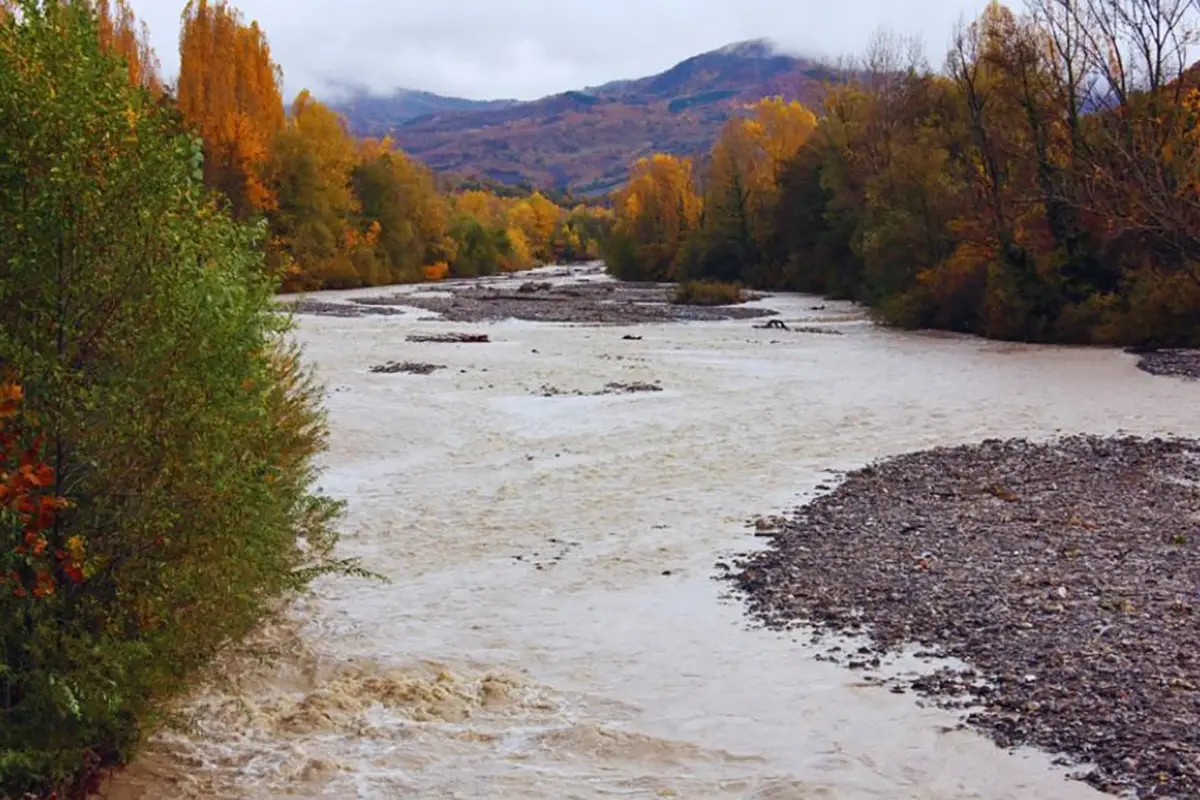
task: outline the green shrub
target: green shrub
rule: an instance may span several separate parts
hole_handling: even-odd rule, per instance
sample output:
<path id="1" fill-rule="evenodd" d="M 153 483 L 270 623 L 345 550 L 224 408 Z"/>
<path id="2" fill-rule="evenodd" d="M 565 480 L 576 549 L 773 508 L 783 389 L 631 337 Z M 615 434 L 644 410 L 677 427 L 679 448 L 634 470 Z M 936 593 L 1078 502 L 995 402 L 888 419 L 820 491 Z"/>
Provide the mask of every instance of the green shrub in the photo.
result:
<path id="1" fill-rule="evenodd" d="M 323 447 L 325 431 L 316 388 L 286 341 L 290 321 L 270 310 L 276 281 L 264 268 L 258 241 L 263 229 L 237 225 L 201 186 L 201 143 L 182 134 L 144 92 L 130 87 L 123 64 L 101 53 L 88 3 L 23 0 L 16 15 L 0 16 L 0 365 L 24 391 L 19 410 L 8 408 L 8 447 L 0 448 L 0 480 L 24 474 L 46 498 L 65 497 L 70 506 L 43 520 L 9 490 L 0 501 L 0 651 L 0 796 L 45 795 L 78 796 L 99 768 L 128 761 L 142 736 L 154 725 L 162 702 L 226 643 L 250 630 L 271 602 L 325 571 L 355 571 L 355 565 L 332 560 L 338 505 L 313 491 L 313 457 Z"/>
<path id="2" fill-rule="evenodd" d="M 701 280 L 679 282 L 676 286 L 672 298 L 672 303 L 684 305 L 713 306 L 738 304 L 746 302 L 746 298 L 739 284 L 725 282 Z"/>
<path id="3" fill-rule="evenodd" d="M 456 278 L 486 276 L 496 273 L 500 268 L 500 262 L 512 252 L 511 244 L 504 229 L 486 227 L 476 219 L 467 215 L 458 215 L 451 224 L 451 236 L 456 243 L 456 254 L 450 265 L 450 276 Z"/>

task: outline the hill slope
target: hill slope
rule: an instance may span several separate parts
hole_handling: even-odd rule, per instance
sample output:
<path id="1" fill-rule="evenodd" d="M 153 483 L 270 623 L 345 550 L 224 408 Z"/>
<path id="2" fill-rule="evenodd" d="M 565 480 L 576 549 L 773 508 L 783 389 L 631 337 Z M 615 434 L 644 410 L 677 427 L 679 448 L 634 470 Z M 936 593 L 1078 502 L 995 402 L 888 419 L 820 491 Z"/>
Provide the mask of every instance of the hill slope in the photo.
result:
<path id="1" fill-rule="evenodd" d="M 631 161 L 656 151 L 695 156 L 707 151 L 725 121 L 740 106 L 774 94 L 810 103 L 818 101 L 832 72 L 812 61 L 778 52 L 768 41 L 755 39 L 692 57 L 657 75 L 558 94 L 530 102 L 497 101 L 494 105 L 455 107 L 449 97 L 430 113 L 413 117 L 412 106 L 383 99 L 360 97 L 339 106 L 357 135 L 391 135 L 401 146 L 436 170 L 485 177 L 507 183 L 568 190 L 578 195 L 605 192 L 624 181 Z"/>

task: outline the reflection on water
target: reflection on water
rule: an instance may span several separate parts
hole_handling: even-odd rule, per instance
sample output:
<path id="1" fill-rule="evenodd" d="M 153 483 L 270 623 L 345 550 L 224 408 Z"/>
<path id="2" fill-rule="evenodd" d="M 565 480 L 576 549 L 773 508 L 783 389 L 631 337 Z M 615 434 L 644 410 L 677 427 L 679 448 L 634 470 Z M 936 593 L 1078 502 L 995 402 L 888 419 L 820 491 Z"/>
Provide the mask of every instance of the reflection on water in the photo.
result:
<path id="1" fill-rule="evenodd" d="M 276 658 L 231 657 L 214 684 L 190 701 L 191 728 L 167 734 L 108 793 L 110 797 L 790 798 L 1080 798 L 1101 796 L 1033 753 L 1006 754 L 972 733 L 954 730 L 956 717 L 862 683 L 862 676 L 816 660 L 806 639 L 746 629 L 740 608 L 711 577 L 719 557 L 757 545 L 743 525 L 749 515 L 787 510 L 837 471 L 887 454 L 990 437 L 1078 432 L 1193 433 L 1196 386 L 1144 375 L 1124 353 L 1078 349 L 1017 347 L 945 335 L 905 335 L 873 328 L 843 304 L 811 312 L 812 298 L 778 297 L 762 301 L 790 321 L 834 326 L 843 336 L 755 330 L 748 321 L 643 327 L 640 341 L 622 340 L 623 329 L 504 323 L 490 327 L 491 345 L 405 344 L 408 332 L 479 327 L 397 318 L 303 318 L 301 334 L 328 387 L 333 437 L 324 486 L 351 501 L 344 550 L 393 579 L 389 585 L 329 579 L 249 648 Z M 666 391 L 643 396 L 535 397 L 542 384 L 587 392 L 610 381 L 657 381 Z M 405 358 L 449 365 L 431 376 L 368 374 L 370 364 Z"/>

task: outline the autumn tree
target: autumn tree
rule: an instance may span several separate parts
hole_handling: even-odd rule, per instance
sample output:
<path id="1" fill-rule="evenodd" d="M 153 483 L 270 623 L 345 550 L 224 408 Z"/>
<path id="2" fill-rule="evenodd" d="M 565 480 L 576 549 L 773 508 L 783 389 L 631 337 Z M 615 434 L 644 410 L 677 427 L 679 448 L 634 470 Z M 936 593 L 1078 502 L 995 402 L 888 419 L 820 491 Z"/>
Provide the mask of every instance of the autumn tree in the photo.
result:
<path id="1" fill-rule="evenodd" d="M 704 216 L 698 249 L 689 268 L 691 276 L 731 281 L 744 280 L 758 284 L 771 282 L 766 275 L 775 265 L 772 255 L 779 176 L 787 160 L 795 156 L 816 129 L 817 120 L 814 114 L 799 103 L 768 97 L 751 107 L 749 116 L 730 119 L 712 150 L 705 195 Z"/>
<path id="2" fill-rule="evenodd" d="M 205 183 L 221 191 L 228 199 L 236 217 L 246 218 L 272 208 L 275 200 L 268 188 L 264 172 L 276 134 L 283 128 L 284 120 L 280 70 L 272 60 L 266 37 L 255 22 L 245 23 L 240 13 L 223 1 L 190 0 L 183 12 L 180 40 L 180 70 L 177 93 L 178 106 L 185 122 L 205 140 Z"/>
<path id="3" fill-rule="evenodd" d="M 104 49 L 124 59 L 127 67 L 130 81 L 133 85 L 144 87 L 157 97 L 163 93 L 164 88 L 159 71 L 160 67 L 158 59 L 149 43 L 149 32 L 144 23 L 137 20 L 127 0 L 95 0 L 99 37 Z"/>
<path id="4" fill-rule="evenodd" d="M 585 205 L 580 203 L 563 215 L 555 232 L 552 247 L 555 260 L 564 262 L 600 259 L 600 243 L 607 238 L 612 225 L 612 213 L 610 209 Z"/>
<path id="5" fill-rule="evenodd" d="M 1190 166 L 1196 162 L 1191 137 L 1195 127 L 1194 91 L 1200 83 L 1194 62 L 1200 42 L 1200 5 L 1184 0 L 1086 0 L 1073 8 L 1073 20 L 1081 32 L 1083 57 L 1088 68 L 1097 75 L 1104 92 L 1097 93 L 1094 131 L 1097 145 L 1090 152 L 1087 209 L 1110 215 L 1128 234 L 1153 237 L 1158 248 L 1176 262 L 1200 262 L 1200 232 L 1196 194 L 1189 186 Z"/>
<path id="6" fill-rule="evenodd" d="M 360 231 L 356 218 L 359 206 L 351 185 L 352 174 L 359 162 L 358 148 L 343 119 L 305 90 L 296 97 L 283 130 L 278 133 L 272 147 L 267 190 L 276 198 L 270 217 L 275 248 L 282 253 L 290 267 L 290 288 L 344 288 L 385 282 L 374 252 L 382 229 L 378 223 Z"/>
<path id="7" fill-rule="evenodd" d="M 615 194 L 613 228 L 606 246 L 605 258 L 610 269 L 620 278 L 634 280 L 670 280 L 675 278 L 686 243 L 699 226 L 702 203 L 695 186 L 691 160 L 662 154 L 638 160 L 634 165 L 628 183 Z"/>
<path id="8" fill-rule="evenodd" d="M 452 261 L 455 248 L 449 234 L 449 210 L 447 200 L 437 192 L 433 175 L 429 169 L 409 157 L 386 140 L 367 140 L 360 144 L 359 161 L 352 172 L 352 185 L 366 226 L 379 225 L 378 247 L 380 260 L 386 265 L 388 281 L 419 280 L 424 267 Z"/>
<path id="9" fill-rule="evenodd" d="M 515 203 L 507 213 L 509 227 L 518 229 L 532 259 L 545 262 L 553 257 L 551 246 L 553 237 L 562 215 L 558 206 L 540 193 L 535 191 L 530 196 Z"/>
<path id="10" fill-rule="evenodd" d="M 489 227 L 505 227 L 507 216 L 504 206 L 504 200 L 493 193 L 482 189 L 470 189 L 455 195 L 454 203 L 456 213 L 468 216 Z"/>

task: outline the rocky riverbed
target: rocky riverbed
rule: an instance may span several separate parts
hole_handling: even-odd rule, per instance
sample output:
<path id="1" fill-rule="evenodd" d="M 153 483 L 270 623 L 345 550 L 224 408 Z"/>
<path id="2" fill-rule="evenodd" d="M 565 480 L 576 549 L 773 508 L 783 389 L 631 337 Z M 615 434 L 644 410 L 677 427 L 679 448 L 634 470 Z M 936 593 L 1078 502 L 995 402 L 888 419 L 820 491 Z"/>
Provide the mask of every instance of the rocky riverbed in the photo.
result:
<path id="1" fill-rule="evenodd" d="M 1006 747 L 1030 744 L 1090 765 L 1082 777 L 1101 790 L 1147 797 L 1200 796 L 1200 538 L 1200 443 L 1191 440 L 1078 437 L 1042 444 L 996 440 L 899 456 L 850 473 L 840 486 L 801 508 L 792 519 L 758 522 L 756 534 L 773 537 L 772 548 L 746 557 L 730 575 L 745 595 L 754 616 L 774 629 L 815 626 L 817 639 L 830 632 L 865 634 L 871 643 L 848 655 L 838 646 L 829 655 L 858 670 L 877 667 L 906 643 L 919 643 L 929 654 L 960 659 L 974 669 L 949 669 L 893 685 L 897 693 L 912 688 L 949 706 L 967 709 L 966 721 Z"/>
<path id="2" fill-rule="evenodd" d="M 540 322 L 595 324 L 631 324 L 759 318 L 776 315 L 775 311 L 759 307 L 678 305 L 670 302 L 674 284 L 634 284 L 603 280 L 582 280 L 553 283 L 546 281 L 526 281 L 518 283 L 509 278 L 493 278 L 470 282 L 439 283 L 430 288 L 391 294 L 349 298 L 349 303 L 333 303 L 302 299 L 293 305 L 298 313 L 340 316 L 361 316 L 399 313 L 398 307 L 413 307 L 436 313 L 446 321 L 472 323 L 511 319 Z M 749 295 L 747 299 L 761 299 L 762 295 Z"/>

